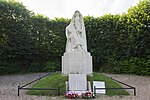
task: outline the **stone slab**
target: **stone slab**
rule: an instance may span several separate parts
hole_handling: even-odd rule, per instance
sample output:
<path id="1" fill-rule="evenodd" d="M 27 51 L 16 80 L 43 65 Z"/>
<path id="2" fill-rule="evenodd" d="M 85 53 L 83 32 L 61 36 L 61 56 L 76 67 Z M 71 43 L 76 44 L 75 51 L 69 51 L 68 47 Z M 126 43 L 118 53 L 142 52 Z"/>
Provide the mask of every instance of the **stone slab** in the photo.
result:
<path id="1" fill-rule="evenodd" d="M 62 57 L 62 74 L 66 75 L 71 74 L 84 74 L 91 75 L 93 73 L 92 70 L 92 55 L 91 57 L 90 53 L 86 52 L 68 52 L 63 54 L 65 55 L 63 56 Z"/>
<path id="2" fill-rule="evenodd" d="M 92 92 L 91 82 L 89 80 L 88 82 L 88 91 L 91 92 Z"/>
<path id="3" fill-rule="evenodd" d="M 96 88 L 105 88 L 105 82 L 99 81 L 93 81 L 93 89 L 94 91 L 94 86 L 96 86 Z M 95 91 L 97 92 L 95 93 L 106 94 L 106 90 L 104 89 L 99 89 Z"/>
<path id="4" fill-rule="evenodd" d="M 88 91 L 68 91 L 68 93 L 76 93 L 80 96 L 82 96 L 82 93 L 90 92 Z"/>
<path id="5" fill-rule="evenodd" d="M 69 91 L 82 91 L 87 90 L 87 79 L 86 74 L 69 74 Z"/>

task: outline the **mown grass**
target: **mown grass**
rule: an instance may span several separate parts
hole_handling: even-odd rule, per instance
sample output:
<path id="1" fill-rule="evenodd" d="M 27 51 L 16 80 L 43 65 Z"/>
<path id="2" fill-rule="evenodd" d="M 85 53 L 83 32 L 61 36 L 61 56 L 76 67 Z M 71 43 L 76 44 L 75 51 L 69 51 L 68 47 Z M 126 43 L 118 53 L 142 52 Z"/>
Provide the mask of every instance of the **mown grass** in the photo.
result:
<path id="1" fill-rule="evenodd" d="M 63 93 L 64 94 L 66 90 L 65 81 L 67 81 L 67 77 L 65 76 L 61 76 L 61 74 L 60 73 L 57 73 L 53 74 L 42 79 L 33 85 L 32 88 L 54 88 L 52 89 L 60 87 L 60 93 L 62 94 Z M 27 94 L 34 95 L 47 95 L 45 96 L 57 95 L 57 90 L 31 90 L 27 91 Z"/>
<path id="2" fill-rule="evenodd" d="M 62 96 L 65 93 L 66 89 L 65 81 L 69 80 L 67 79 L 69 78 L 65 76 L 61 76 L 61 74 L 60 73 L 56 73 L 54 74 L 49 76 L 42 79 L 33 85 L 32 88 L 56 88 L 60 87 L 60 92 Z M 121 88 L 121 86 L 116 82 L 111 79 L 112 78 L 107 77 L 100 73 L 94 73 L 92 77 L 90 76 L 88 76 L 88 80 L 91 81 L 92 84 L 92 81 L 104 81 L 106 84 L 106 88 Z M 57 91 L 53 90 L 54 91 L 50 90 L 30 90 L 26 92 L 28 93 L 26 94 L 35 95 L 41 95 L 52 96 L 57 95 Z M 127 91 L 123 90 L 107 90 L 107 95 L 111 96 L 116 95 L 129 95 L 129 93 Z"/>
<path id="3" fill-rule="evenodd" d="M 93 81 L 104 81 L 105 83 L 106 88 L 122 88 L 122 86 L 110 78 L 100 73 L 93 73 L 93 75 L 91 78 L 89 75 L 88 80 L 91 81 L 91 85 Z M 129 94 L 126 90 L 122 89 L 123 90 L 108 90 L 107 89 L 106 94 L 110 96 L 117 95 L 129 95 Z"/>

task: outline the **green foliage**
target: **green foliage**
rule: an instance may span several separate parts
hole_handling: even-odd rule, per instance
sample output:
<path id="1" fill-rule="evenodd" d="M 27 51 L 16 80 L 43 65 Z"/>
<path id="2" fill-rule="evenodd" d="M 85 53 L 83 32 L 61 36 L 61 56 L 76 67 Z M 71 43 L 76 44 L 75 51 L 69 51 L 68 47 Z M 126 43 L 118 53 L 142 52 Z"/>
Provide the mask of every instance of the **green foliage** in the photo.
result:
<path id="1" fill-rule="evenodd" d="M 0 62 L 0 75 L 7 74 L 11 74 L 20 72 L 21 70 L 20 66 L 16 63 L 12 62 L 13 63 L 4 62 Z"/>
<path id="2" fill-rule="evenodd" d="M 98 27 L 94 26 L 96 30 L 93 31 L 96 33 L 93 33 L 94 37 L 98 37 L 94 39 L 92 39 L 92 44 L 90 39 L 89 45 L 93 48 L 90 48 L 94 56 L 94 61 L 96 66 L 96 70 L 99 70 L 104 72 L 117 73 L 127 73 L 143 75 L 148 75 L 149 71 L 149 66 L 147 66 L 147 62 L 149 62 L 150 56 L 150 22 L 150 1 L 148 0 L 142 0 L 144 1 L 140 1 L 138 5 L 130 8 L 127 13 L 125 13 L 121 15 L 105 15 L 99 18 L 97 18 L 98 20 L 97 21 L 95 17 L 93 20 L 95 19 L 96 20 L 91 22 L 93 23 L 94 22 L 102 26 Z M 137 60 L 134 59 L 135 62 L 131 63 L 129 61 L 134 58 L 135 58 L 139 59 Z M 124 66 L 123 63 L 125 63 L 128 62 L 128 66 Z M 142 62 L 142 65 L 138 65 L 138 64 Z M 100 18 L 101 19 L 103 20 L 101 22 Z M 92 33 L 92 28 L 91 31 Z"/>
<path id="3" fill-rule="evenodd" d="M 118 73 L 116 74 L 120 73 L 119 74 L 125 73 L 123 74 L 130 74 L 145 75 L 150 75 L 150 60 L 148 59 L 139 58 L 135 57 L 133 57 L 128 60 L 120 61 L 110 61 L 108 65 L 107 66 L 103 66 L 101 69 L 101 72 Z"/>
<path id="4" fill-rule="evenodd" d="M 136 58 L 131 58 L 128 60 L 121 62 L 121 66 L 124 66 L 129 69 L 127 70 L 126 74 L 128 71 L 128 73 L 142 75 L 150 75 L 150 69 L 149 71 L 150 67 L 150 60 L 147 60 L 142 58 L 138 58 L 134 57 Z"/>
<path id="5" fill-rule="evenodd" d="M 29 67 L 28 70 L 28 71 L 33 72 L 43 72 L 44 71 L 43 66 L 45 63 L 46 62 L 36 61 L 32 61 L 32 62 Z"/>
<path id="6" fill-rule="evenodd" d="M 23 62 L 25 58 L 24 58 L 26 53 L 30 50 L 29 43 L 30 45 L 29 27 L 30 29 L 30 17 L 32 14 L 30 11 L 25 8 L 22 4 L 17 2 L 11 1 L 0 0 L 0 61 L 1 63 L 6 62 L 7 62 L 6 67 L 5 64 L 0 66 L 7 72 L 2 72 L 5 73 L 13 73 L 17 71 L 18 68 L 18 71 L 24 68 L 21 67 L 17 67 L 18 66 L 23 65 L 23 63 L 19 63 L 19 62 Z M 22 61 L 19 60 L 22 59 Z M 17 69 L 16 70 L 16 71 L 13 70 Z M 17 58 L 17 62 L 16 60 Z M 8 71 L 6 71 L 7 69 Z M 16 68 L 15 67 L 16 65 Z"/>
<path id="7" fill-rule="evenodd" d="M 149 45 L 150 41 L 150 0 L 142 0 L 144 1 L 140 1 L 138 5 L 130 8 L 128 11 L 128 22 L 130 25 L 128 29 L 131 34 L 130 35 L 131 50 L 130 51 L 132 50 L 132 54 L 129 54 L 132 56 L 144 58 L 149 58 L 150 56 L 150 48 L 149 50 L 150 44 Z"/>
<path id="8" fill-rule="evenodd" d="M 60 70 L 60 64 L 59 66 L 58 62 L 50 61 L 48 61 L 45 66 L 44 70 L 47 71 L 51 72 Z"/>

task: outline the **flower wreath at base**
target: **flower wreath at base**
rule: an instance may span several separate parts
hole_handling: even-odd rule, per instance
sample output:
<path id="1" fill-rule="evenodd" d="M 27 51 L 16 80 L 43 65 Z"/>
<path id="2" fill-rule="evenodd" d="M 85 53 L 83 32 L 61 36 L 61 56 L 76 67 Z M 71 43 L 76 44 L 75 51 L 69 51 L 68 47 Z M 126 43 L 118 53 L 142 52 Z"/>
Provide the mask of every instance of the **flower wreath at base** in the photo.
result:
<path id="1" fill-rule="evenodd" d="M 80 98 L 86 99 L 95 98 L 94 94 L 93 93 L 88 91 L 89 92 L 82 93 L 80 97 L 80 95 L 78 95 L 78 93 L 73 92 L 69 92 L 65 93 L 65 97 L 69 98 L 67 99 L 77 98 L 82 97 Z"/>
<path id="2" fill-rule="evenodd" d="M 86 93 L 82 93 L 82 97 L 83 99 L 94 98 L 94 96 L 92 92 L 84 92 Z"/>
<path id="3" fill-rule="evenodd" d="M 79 97 L 77 93 L 71 92 L 67 92 L 66 94 L 65 92 L 65 97 L 69 98 L 67 99 L 78 98 Z"/>

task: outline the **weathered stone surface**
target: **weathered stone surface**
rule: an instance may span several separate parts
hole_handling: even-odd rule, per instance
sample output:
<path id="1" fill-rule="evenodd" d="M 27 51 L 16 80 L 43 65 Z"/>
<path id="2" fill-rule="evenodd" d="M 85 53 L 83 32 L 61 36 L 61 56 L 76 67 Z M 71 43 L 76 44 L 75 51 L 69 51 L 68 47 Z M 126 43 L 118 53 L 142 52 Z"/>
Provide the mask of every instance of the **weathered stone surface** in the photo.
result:
<path id="1" fill-rule="evenodd" d="M 92 74 L 92 55 L 91 57 L 90 53 L 86 52 L 73 52 L 69 53 L 71 52 L 67 52 L 63 54 L 65 55 L 63 56 L 62 57 L 62 74 L 68 75 L 69 74 L 85 74 L 89 75 Z"/>
<path id="2" fill-rule="evenodd" d="M 79 11 L 75 11 L 75 12 L 72 18 L 70 23 L 66 28 L 66 39 L 67 37 L 66 46 L 66 52 L 72 52 L 79 51 L 83 52 L 81 51 L 87 52 L 87 47 L 86 34 L 85 30 L 84 21 L 82 16 L 80 12 Z"/>
<path id="3" fill-rule="evenodd" d="M 69 91 L 82 91 L 87 90 L 87 79 L 86 74 L 69 74 Z"/>

